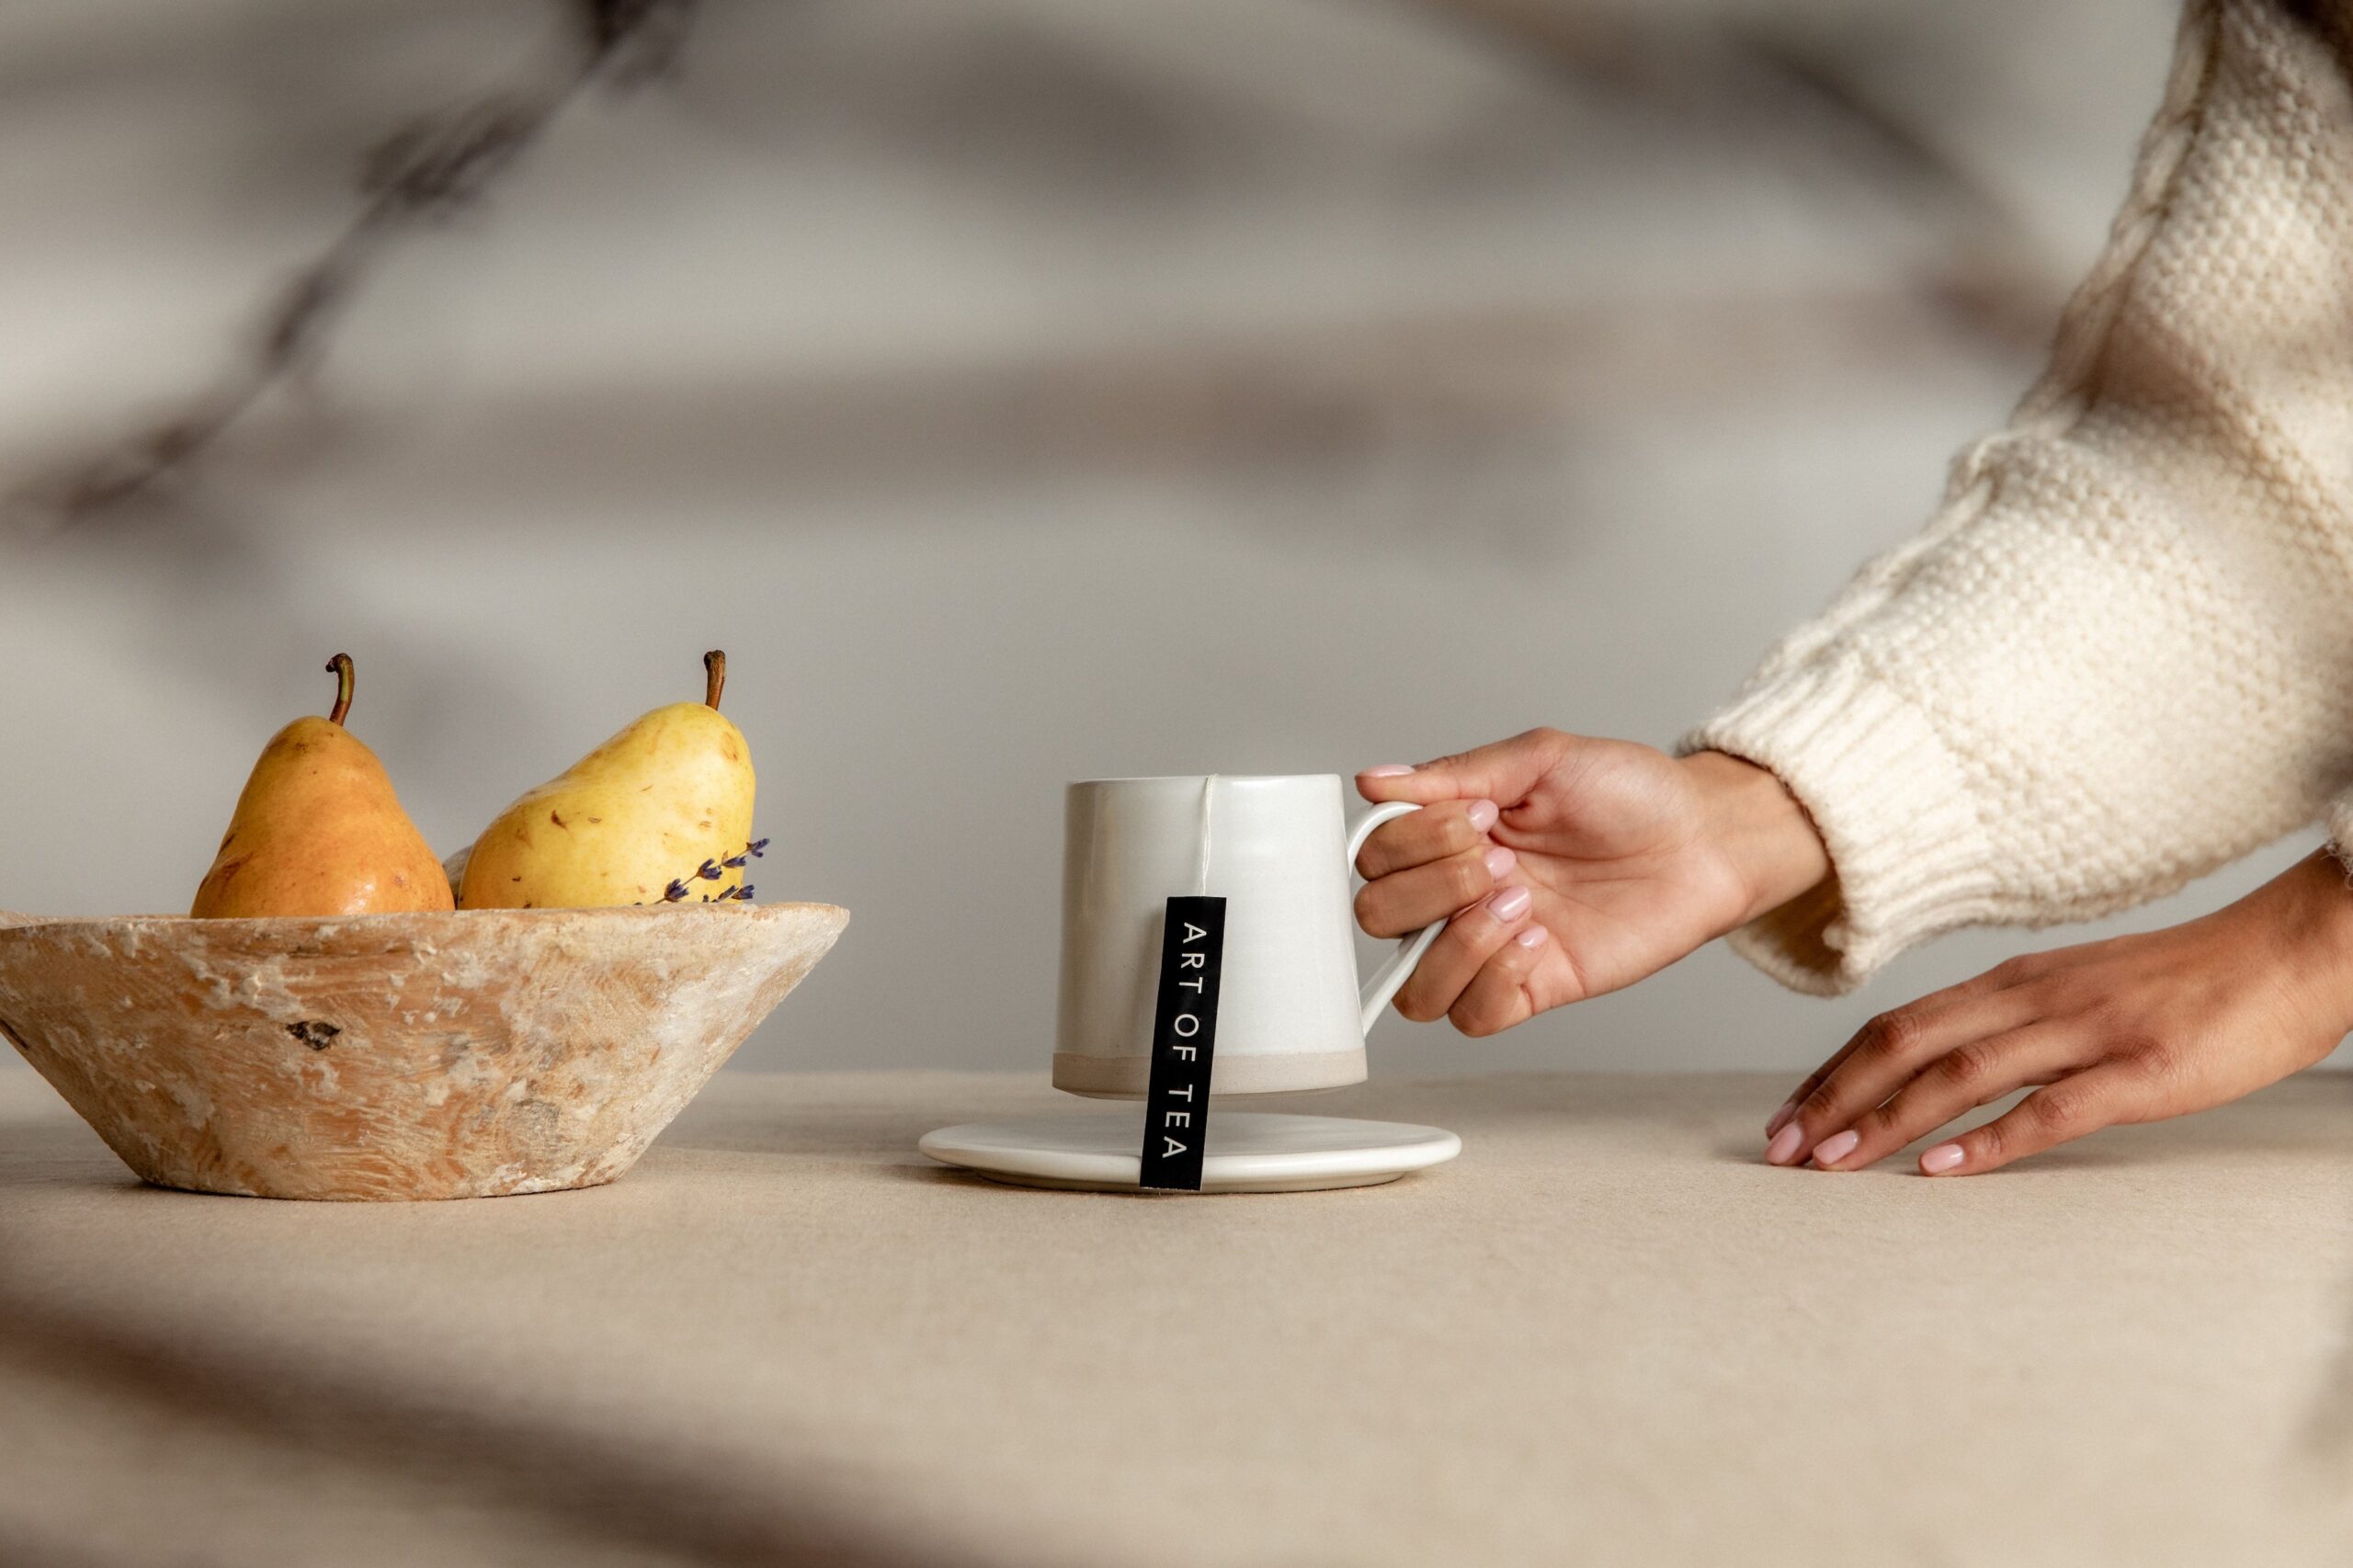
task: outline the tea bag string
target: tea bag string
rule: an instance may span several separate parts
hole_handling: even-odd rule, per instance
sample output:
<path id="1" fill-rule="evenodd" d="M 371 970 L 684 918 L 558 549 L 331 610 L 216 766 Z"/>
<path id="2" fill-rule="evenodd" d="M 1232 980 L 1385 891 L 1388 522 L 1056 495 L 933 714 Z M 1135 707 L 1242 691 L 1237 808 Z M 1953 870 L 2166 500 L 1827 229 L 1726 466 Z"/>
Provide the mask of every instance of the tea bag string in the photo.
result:
<path id="1" fill-rule="evenodd" d="M 1205 776 L 1199 819 L 1199 831 L 1198 836 L 1199 852 L 1195 892 L 1198 896 L 1207 896 L 1211 860 L 1213 825 L 1213 806 L 1219 776 Z"/>

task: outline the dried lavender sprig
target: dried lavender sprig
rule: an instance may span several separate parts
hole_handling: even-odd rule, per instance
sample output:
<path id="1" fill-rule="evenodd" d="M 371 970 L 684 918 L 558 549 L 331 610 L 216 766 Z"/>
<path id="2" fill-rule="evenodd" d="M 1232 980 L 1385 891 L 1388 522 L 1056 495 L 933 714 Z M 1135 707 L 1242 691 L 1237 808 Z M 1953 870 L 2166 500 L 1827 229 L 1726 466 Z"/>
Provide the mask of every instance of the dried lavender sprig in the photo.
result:
<path id="1" fill-rule="evenodd" d="M 748 844 L 745 852 L 722 862 L 724 867 L 731 869 L 742 869 L 749 858 L 760 858 L 770 840 L 767 839 L 758 839 Z"/>
<path id="2" fill-rule="evenodd" d="M 722 860 L 706 859 L 689 878 L 674 880 L 665 887 L 663 903 L 684 902 L 690 895 L 689 881 L 722 880 L 725 869 L 740 868 L 750 858 L 760 858 L 771 840 L 766 838 L 751 841 L 742 854 Z M 699 902 L 710 903 L 739 899 L 749 903 L 752 897 L 751 884 L 744 884 L 735 889 L 725 890 L 716 895 L 703 894 Z"/>
<path id="3" fill-rule="evenodd" d="M 683 881 L 674 880 L 665 888 L 662 902 L 665 903 L 681 902 L 686 899 L 689 891 Z M 644 901 L 637 901 L 633 907 L 646 907 Z"/>

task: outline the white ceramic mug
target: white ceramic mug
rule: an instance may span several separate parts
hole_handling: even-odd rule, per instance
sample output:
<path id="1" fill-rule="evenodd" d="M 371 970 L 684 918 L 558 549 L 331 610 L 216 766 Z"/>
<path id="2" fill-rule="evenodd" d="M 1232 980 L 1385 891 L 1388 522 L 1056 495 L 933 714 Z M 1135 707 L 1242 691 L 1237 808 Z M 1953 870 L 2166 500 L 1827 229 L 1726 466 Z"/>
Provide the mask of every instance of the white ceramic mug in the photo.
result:
<path id="1" fill-rule="evenodd" d="M 1068 786 L 1055 1087 L 1101 1097 L 1142 1097 L 1149 1083 L 1165 900 L 1182 894 L 1222 896 L 1228 902 L 1211 1086 L 1216 1095 L 1311 1091 L 1365 1080 L 1365 1036 L 1442 927 L 1442 922 L 1404 939 L 1359 990 L 1349 888 L 1353 861 L 1372 828 L 1418 807 L 1398 801 L 1370 808 L 1348 824 L 1338 776 L 1197 776 L 1082 781 Z"/>

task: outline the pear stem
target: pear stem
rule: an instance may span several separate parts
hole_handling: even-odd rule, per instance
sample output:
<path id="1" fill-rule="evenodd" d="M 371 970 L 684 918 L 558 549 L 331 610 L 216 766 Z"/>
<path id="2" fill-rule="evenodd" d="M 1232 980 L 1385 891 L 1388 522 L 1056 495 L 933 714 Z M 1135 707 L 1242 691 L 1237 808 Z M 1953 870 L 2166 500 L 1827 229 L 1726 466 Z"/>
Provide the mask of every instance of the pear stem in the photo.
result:
<path id="1" fill-rule="evenodd" d="M 706 705 L 715 710 L 719 710 L 726 676 L 726 656 L 723 651 L 713 650 L 703 655 L 707 675 Z"/>
<path id="2" fill-rule="evenodd" d="M 352 703 L 355 683 L 355 670 L 353 662 L 347 653 L 338 653 L 332 657 L 324 668 L 338 676 L 337 696 L 328 717 L 330 722 L 342 725 Z"/>

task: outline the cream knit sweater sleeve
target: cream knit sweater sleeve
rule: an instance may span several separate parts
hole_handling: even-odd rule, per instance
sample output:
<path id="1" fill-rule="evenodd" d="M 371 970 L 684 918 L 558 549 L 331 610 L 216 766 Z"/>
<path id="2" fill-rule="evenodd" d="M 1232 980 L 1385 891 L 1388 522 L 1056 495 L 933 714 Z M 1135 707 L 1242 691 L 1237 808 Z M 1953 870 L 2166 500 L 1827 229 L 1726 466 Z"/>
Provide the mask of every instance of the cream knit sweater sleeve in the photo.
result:
<path id="1" fill-rule="evenodd" d="M 2066 311 L 2050 367 L 2005 430 L 1961 455 L 1940 512 L 1920 536 L 1866 567 L 1823 615 L 1785 639 L 1734 702 L 1684 743 L 1745 756 L 1777 772 L 1813 816 L 1836 869 L 1823 892 L 1734 934 L 1736 948 L 1788 984 L 1824 994 L 1850 989 L 1904 947 L 1961 924 L 2040 925 L 2094 917 L 2154 897 L 2327 812 L 2334 831 L 2353 837 L 2353 85 L 2349 87 L 2346 0 L 2190 0 L 2171 79 L 2107 250 Z"/>

